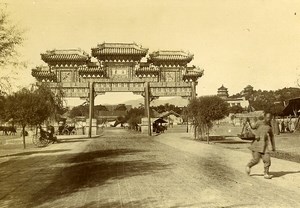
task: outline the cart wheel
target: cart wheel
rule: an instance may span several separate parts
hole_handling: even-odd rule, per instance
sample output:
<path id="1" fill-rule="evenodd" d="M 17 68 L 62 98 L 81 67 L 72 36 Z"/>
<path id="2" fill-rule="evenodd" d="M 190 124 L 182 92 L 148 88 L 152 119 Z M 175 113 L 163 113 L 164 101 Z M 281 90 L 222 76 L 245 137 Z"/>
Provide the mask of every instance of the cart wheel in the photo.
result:
<path id="1" fill-rule="evenodd" d="M 49 140 L 48 140 L 45 138 L 41 137 L 39 138 L 40 142 L 40 147 L 44 147 L 48 145 L 49 144 Z"/>
<path id="2" fill-rule="evenodd" d="M 37 147 L 43 147 L 47 146 L 49 142 L 48 141 L 48 140 L 43 138 L 38 134 L 39 135 L 35 135 L 33 136 L 33 140 L 32 140 L 34 145 Z"/>
<path id="3" fill-rule="evenodd" d="M 76 129 L 73 129 L 70 134 L 72 135 L 76 135 L 77 134 Z"/>
<path id="4" fill-rule="evenodd" d="M 32 141 L 35 146 L 38 146 L 39 142 L 39 139 L 40 135 L 38 134 L 34 134 L 32 138 Z"/>
<path id="5" fill-rule="evenodd" d="M 64 129 L 62 133 L 64 135 L 69 135 L 70 134 L 69 130 L 65 129 Z"/>

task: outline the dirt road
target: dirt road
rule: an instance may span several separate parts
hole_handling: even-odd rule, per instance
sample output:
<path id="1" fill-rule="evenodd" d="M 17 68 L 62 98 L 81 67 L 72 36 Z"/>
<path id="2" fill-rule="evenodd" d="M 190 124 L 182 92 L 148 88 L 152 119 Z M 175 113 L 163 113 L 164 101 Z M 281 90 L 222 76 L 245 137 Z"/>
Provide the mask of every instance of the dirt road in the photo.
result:
<path id="1" fill-rule="evenodd" d="M 256 178 L 250 177 L 230 166 L 235 164 L 228 164 L 208 155 L 197 155 L 187 150 L 183 151 L 178 148 L 157 141 L 157 138 L 149 138 L 119 129 L 117 130 L 106 130 L 101 137 L 90 139 L 66 139 L 62 143 L 49 146 L 41 151 L 32 151 L 14 155 L 4 162 L 0 163 L 0 207 L 125 207 L 270 207 L 300 207 L 300 193 L 280 187 Z M 234 151 L 226 149 L 221 151 Z M 216 151 L 220 151 L 219 147 Z"/>

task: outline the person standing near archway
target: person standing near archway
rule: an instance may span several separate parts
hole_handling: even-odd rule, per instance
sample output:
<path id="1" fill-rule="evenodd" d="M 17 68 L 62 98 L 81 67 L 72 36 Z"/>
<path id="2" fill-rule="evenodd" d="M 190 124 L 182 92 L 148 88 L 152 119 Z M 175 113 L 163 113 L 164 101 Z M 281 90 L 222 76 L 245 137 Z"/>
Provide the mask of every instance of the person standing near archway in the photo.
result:
<path id="1" fill-rule="evenodd" d="M 269 169 L 271 165 L 270 151 L 276 151 L 275 150 L 275 146 L 274 135 L 272 129 L 271 123 L 272 119 L 272 115 L 270 113 L 266 113 L 264 114 L 264 118 L 262 121 L 258 121 L 253 127 L 248 119 L 248 121 L 251 128 L 256 130 L 255 135 L 256 135 L 256 139 L 254 140 L 249 148 L 252 152 L 252 160 L 247 164 L 246 168 L 246 172 L 249 176 L 250 174 L 251 168 L 255 165 L 259 163 L 260 159 L 262 159 L 264 163 L 264 178 L 267 179 L 271 179 L 272 177 L 269 173 Z M 270 149 L 270 143 L 271 145 L 271 150 Z"/>

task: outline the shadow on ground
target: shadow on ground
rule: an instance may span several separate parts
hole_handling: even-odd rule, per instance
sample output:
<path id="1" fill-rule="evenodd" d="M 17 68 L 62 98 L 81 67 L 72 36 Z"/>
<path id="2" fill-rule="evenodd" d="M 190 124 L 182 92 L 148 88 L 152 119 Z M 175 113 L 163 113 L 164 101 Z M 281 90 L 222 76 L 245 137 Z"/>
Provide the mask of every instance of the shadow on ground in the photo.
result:
<path id="1" fill-rule="evenodd" d="M 49 169 L 44 168 L 30 182 L 31 189 L 24 188 L 23 193 L 20 189 L 17 193 L 11 193 L 9 196 L 19 200 L 17 201 L 11 201 L 9 206 L 13 207 L 21 203 L 26 207 L 33 207 L 47 203 L 50 203 L 68 196 L 79 191 L 84 191 L 87 189 L 101 186 L 111 181 L 139 175 L 151 174 L 161 170 L 164 170 L 170 166 L 170 164 L 166 164 L 147 159 L 148 160 L 136 160 L 134 155 L 139 153 L 143 154 L 145 150 L 127 149 L 113 149 L 109 150 L 102 150 L 77 154 L 62 154 L 59 156 L 64 158 L 64 160 L 53 160 L 51 155 L 36 155 L 35 160 L 40 161 L 46 161 L 45 164 Z M 22 178 L 21 174 L 29 174 L 36 167 L 32 167 L 31 171 L 29 167 L 25 172 L 19 173 Z M 19 163 L 23 163 L 26 164 L 30 158 L 20 158 Z M 126 161 L 121 160 L 126 156 L 129 156 Z M 11 167 L 11 172 L 14 172 L 13 167 Z M 18 176 L 15 176 L 16 180 L 18 180 Z M 0 176 L 0 182 L 2 179 L 1 174 Z M 18 161 L 17 157 L 14 161 Z"/>
<path id="2" fill-rule="evenodd" d="M 274 178 L 278 178 L 286 175 L 293 174 L 300 174 L 300 171 L 280 171 L 278 172 L 270 172 L 270 175 L 274 176 L 272 177 Z M 252 174 L 249 176 L 258 176 L 262 177 L 265 175 L 263 174 Z"/>
<path id="3" fill-rule="evenodd" d="M 62 149 L 58 150 L 53 150 L 37 151 L 30 151 L 24 152 L 13 154 L 0 156 L 0 158 L 8 157 L 19 156 L 27 156 L 37 154 L 42 154 L 55 153 L 68 151 L 70 149 Z"/>
<path id="4" fill-rule="evenodd" d="M 248 144 L 252 142 L 247 141 L 241 141 L 226 139 L 228 140 L 213 141 L 213 143 L 228 144 Z"/>
<path id="5" fill-rule="evenodd" d="M 89 141 L 86 139 L 58 139 L 59 143 L 75 143 Z"/>
<path id="6" fill-rule="evenodd" d="M 103 208 L 120 207 L 130 207 L 135 208 L 148 207 L 150 203 L 151 207 L 155 207 L 156 204 L 158 208 L 162 206 L 161 201 L 152 201 L 156 199 L 151 198 L 147 198 L 143 200 L 137 200 L 129 202 L 116 201 L 108 202 L 104 201 L 91 202 L 82 206 L 77 207 L 80 208 L 90 208 L 99 207 Z M 206 208 L 211 207 L 215 207 L 213 203 L 207 202 L 199 203 L 195 204 L 191 204 L 187 202 L 188 203 L 182 204 L 176 204 L 172 206 L 169 207 L 172 208 L 176 208 L 195 207 L 201 207 Z M 236 205 L 222 206 L 222 208 L 226 208 L 245 207 L 249 207 L 255 205 L 253 204 L 234 204 Z"/>
<path id="7" fill-rule="evenodd" d="M 103 208 L 120 207 L 125 207 L 123 208 L 129 207 L 133 208 L 150 207 L 162 207 L 162 202 L 154 198 L 150 197 L 149 197 L 142 200 L 136 200 L 128 202 L 116 201 L 94 201 L 79 207 L 77 208 L 90 208 L 99 207 Z M 211 204 L 206 202 L 204 202 L 200 204 L 199 203 L 195 204 L 191 204 L 187 202 L 188 203 L 180 204 L 176 204 L 172 206 L 169 207 L 171 208 L 175 208 L 194 207 L 211 207 Z"/>
<path id="8" fill-rule="evenodd" d="M 286 175 L 293 174 L 300 174 L 300 171 L 281 171 L 277 172 L 270 172 L 271 175 L 273 175 L 273 178 L 281 177 Z"/>

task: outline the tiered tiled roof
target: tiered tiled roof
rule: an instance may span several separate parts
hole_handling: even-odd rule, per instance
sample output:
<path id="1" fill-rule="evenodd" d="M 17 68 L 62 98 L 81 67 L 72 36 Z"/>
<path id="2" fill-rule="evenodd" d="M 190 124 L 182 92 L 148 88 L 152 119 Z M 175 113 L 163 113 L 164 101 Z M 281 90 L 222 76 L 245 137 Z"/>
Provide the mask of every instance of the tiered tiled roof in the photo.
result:
<path id="1" fill-rule="evenodd" d="M 79 75 L 84 76 L 102 76 L 106 75 L 106 72 L 104 68 L 100 66 L 101 65 L 97 62 L 91 62 L 86 65 L 82 66 L 79 67 Z"/>
<path id="2" fill-rule="evenodd" d="M 160 69 L 156 66 L 152 65 L 154 64 L 146 63 L 140 63 L 138 67 L 137 67 L 135 71 L 136 71 L 136 75 L 145 75 L 143 74 L 147 75 L 149 74 L 152 75 L 157 75 L 160 71 Z"/>
<path id="3" fill-rule="evenodd" d="M 99 45 L 95 48 L 92 48 L 92 56 L 99 58 L 102 56 L 130 56 L 128 55 L 135 56 L 139 56 L 140 58 L 145 56 L 147 54 L 148 50 L 147 48 L 143 48 L 135 43 L 103 43 L 101 44 L 97 44 Z"/>
<path id="4" fill-rule="evenodd" d="M 225 85 L 222 85 L 219 89 L 218 87 L 218 91 L 227 91 L 229 89 L 223 86 Z"/>
<path id="5" fill-rule="evenodd" d="M 42 81 L 51 81 L 56 82 L 57 78 L 55 73 L 50 71 L 49 67 L 47 66 L 39 66 L 41 67 L 37 67 L 33 69 L 32 68 L 32 73 L 31 73 L 33 77 L 35 77 L 37 80 Z"/>
<path id="6" fill-rule="evenodd" d="M 219 97 L 227 99 L 229 97 L 228 90 L 226 87 L 225 88 L 223 84 L 220 88 L 218 88 L 217 94 Z"/>
<path id="7" fill-rule="evenodd" d="M 183 51 L 179 51 L 163 50 L 159 50 L 161 51 L 156 51 L 148 55 L 150 56 L 149 60 L 152 62 L 156 62 L 160 63 L 165 62 L 181 62 L 184 64 L 186 64 L 190 62 L 193 58 L 193 54 L 188 53 Z"/>
<path id="8" fill-rule="evenodd" d="M 199 78 L 203 76 L 204 71 L 201 69 L 194 66 L 192 67 L 187 67 L 187 69 L 185 73 L 184 75 L 183 73 L 183 79 L 187 81 L 192 80 L 192 81 L 196 81 Z"/>
<path id="9" fill-rule="evenodd" d="M 90 58 L 88 54 L 82 50 L 80 49 L 75 49 L 59 50 L 55 50 L 57 49 L 53 50 L 46 51 L 46 53 L 42 53 L 41 56 L 42 60 L 46 62 L 47 63 L 51 63 L 56 62 L 54 63 L 65 62 L 85 62 L 89 60 Z"/>

